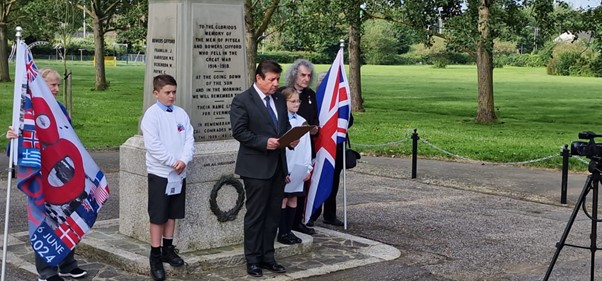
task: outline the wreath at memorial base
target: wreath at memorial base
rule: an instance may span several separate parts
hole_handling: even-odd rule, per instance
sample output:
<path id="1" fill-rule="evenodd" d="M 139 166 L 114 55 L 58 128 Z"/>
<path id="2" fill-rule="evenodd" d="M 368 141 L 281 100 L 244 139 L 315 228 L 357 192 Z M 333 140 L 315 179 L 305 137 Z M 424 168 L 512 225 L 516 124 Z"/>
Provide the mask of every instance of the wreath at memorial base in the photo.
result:
<path id="1" fill-rule="evenodd" d="M 243 186 L 234 176 L 230 175 L 223 175 L 216 183 L 213 187 L 211 192 L 209 201 L 211 210 L 216 216 L 219 222 L 223 222 L 232 221 L 236 219 L 238 213 L 241 209 L 243 205 L 245 197 Z M 217 201 L 217 196 L 220 189 L 225 185 L 229 185 L 235 188 L 238 195 L 237 201 L 235 206 L 231 209 L 226 211 L 222 211 L 219 207 Z"/>

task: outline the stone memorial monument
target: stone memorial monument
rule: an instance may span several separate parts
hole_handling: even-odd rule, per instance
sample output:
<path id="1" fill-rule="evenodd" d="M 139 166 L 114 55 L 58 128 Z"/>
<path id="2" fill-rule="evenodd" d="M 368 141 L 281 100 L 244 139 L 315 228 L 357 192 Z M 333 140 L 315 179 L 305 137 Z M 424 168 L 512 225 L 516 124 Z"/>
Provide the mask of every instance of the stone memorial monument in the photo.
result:
<path id="1" fill-rule="evenodd" d="M 182 252 L 213 248 L 241 243 L 243 238 L 244 190 L 241 183 L 232 177 L 223 177 L 232 174 L 239 144 L 232 139 L 229 115 L 229 107 L 233 97 L 247 88 L 247 80 L 243 0 L 149 0 L 149 21 L 148 28 L 143 112 L 156 101 L 153 95 L 152 81 L 154 76 L 165 73 L 174 76 L 178 83 L 176 104 L 186 110 L 190 117 L 194 132 L 196 153 L 188 168 L 187 179 L 186 218 L 177 222 L 175 242 Z M 147 207 L 147 177 L 145 161 L 145 150 L 142 136 L 136 135 L 127 140 L 120 148 L 120 205 L 119 228 L 120 233 L 146 242 L 150 241 Z"/>

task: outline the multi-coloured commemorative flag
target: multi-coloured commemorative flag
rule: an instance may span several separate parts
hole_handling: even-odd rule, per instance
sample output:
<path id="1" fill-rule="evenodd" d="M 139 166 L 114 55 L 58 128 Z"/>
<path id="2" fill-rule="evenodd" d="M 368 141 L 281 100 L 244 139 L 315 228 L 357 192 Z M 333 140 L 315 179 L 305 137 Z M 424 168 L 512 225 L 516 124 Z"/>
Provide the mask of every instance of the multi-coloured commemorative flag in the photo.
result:
<path id="1" fill-rule="evenodd" d="M 16 147 L 10 147 L 16 151 L 17 175 L 17 187 L 28 196 L 28 207 L 29 237 L 33 249 L 50 266 L 57 266 L 74 248 L 95 223 L 98 212 L 109 197 L 109 190 L 105 176 L 83 146 L 72 128 L 69 117 L 50 91 L 39 71 L 26 44 L 20 40 L 17 50 L 13 116 L 13 127 L 21 132 Z"/>

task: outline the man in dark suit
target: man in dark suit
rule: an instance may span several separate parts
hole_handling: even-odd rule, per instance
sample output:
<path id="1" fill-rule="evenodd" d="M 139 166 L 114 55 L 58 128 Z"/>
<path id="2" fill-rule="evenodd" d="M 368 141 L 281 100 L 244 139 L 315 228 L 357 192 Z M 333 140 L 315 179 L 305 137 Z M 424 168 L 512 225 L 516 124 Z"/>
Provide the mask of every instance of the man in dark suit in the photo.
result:
<path id="1" fill-rule="evenodd" d="M 240 144 L 235 171 L 243 180 L 246 193 L 246 214 L 244 220 L 244 252 L 247 263 L 247 273 L 252 276 L 259 277 L 263 275 L 262 268 L 279 273 L 283 273 L 287 270 L 276 262 L 274 255 L 274 242 L 279 222 L 282 199 L 288 171 L 286 157 L 285 148 L 279 147 L 279 138 L 290 128 L 285 98 L 279 94 L 275 94 L 279 84 L 279 80 L 282 69 L 278 63 L 270 60 L 259 62 L 256 72 L 253 86 L 235 97 L 232 102 L 230 110 L 230 118 L 233 136 Z M 290 144 L 291 148 L 297 145 L 297 141 Z"/>

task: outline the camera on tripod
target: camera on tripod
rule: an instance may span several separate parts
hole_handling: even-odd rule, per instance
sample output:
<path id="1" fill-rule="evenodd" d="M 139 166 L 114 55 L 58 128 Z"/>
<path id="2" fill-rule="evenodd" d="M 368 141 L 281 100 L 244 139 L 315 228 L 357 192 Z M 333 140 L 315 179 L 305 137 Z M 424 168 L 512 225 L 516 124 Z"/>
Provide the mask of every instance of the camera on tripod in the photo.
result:
<path id="1" fill-rule="evenodd" d="M 590 142 L 580 141 L 573 141 L 571 144 L 571 155 L 585 156 L 590 159 L 598 161 L 602 158 L 602 144 L 595 143 L 594 138 L 598 137 L 602 137 L 602 135 L 600 135 L 590 131 L 579 132 L 578 137 L 580 139 L 588 139 Z"/>

